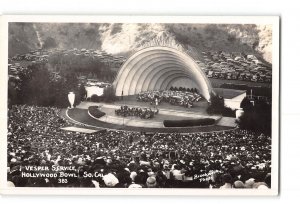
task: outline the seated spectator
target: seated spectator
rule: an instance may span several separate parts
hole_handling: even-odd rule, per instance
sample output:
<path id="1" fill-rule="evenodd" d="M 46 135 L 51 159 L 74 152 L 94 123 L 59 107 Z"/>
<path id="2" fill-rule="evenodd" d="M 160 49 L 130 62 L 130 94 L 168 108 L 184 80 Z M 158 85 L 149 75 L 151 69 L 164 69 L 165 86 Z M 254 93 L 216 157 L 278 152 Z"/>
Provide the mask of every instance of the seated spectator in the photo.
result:
<path id="1" fill-rule="evenodd" d="M 142 119 L 149 119 L 153 118 L 155 114 L 158 114 L 158 109 L 155 111 L 151 110 L 151 108 L 143 108 L 133 107 L 129 107 L 125 105 L 126 106 L 121 106 L 120 108 L 115 110 L 115 114 L 119 116 L 126 117 L 131 116 L 140 117 Z"/>
<path id="2" fill-rule="evenodd" d="M 137 184 L 131 184 L 131 186 L 130 184 L 128 188 L 143 188 L 141 185 Z"/>
<path id="3" fill-rule="evenodd" d="M 111 173 L 108 174 L 103 176 L 103 180 L 106 186 L 108 187 L 112 187 L 116 186 L 119 182 L 119 181 L 116 176 Z"/>
<path id="4" fill-rule="evenodd" d="M 157 91 L 150 91 L 142 92 L 137 95 L 137 101 L 148 102 L 150 102 L 150 104 L 156 105 L 156 106 L 162 102 L 166 102 L 172 105 L 184 106 L 185 107 L 189 108 L 193 107 L 193 103 L 196 102 L 200 101 L 202 98 L 198 93 L 194 92 L 186 91 L 185 89 L 183 90 L 177 91 L 173 90 Z"/>
<path id="5" fill-rule="evenodd" d="M 175 180 L 183 180 L 184 174 L 183 172 L 182 174 L 182 172 L 179 167 L 179 166 L 175 164 L 175 166 L 174 164 L 171 170 L 171 172 Z"/>
<path id="6" fill-rule="evenodd" d="M 232 182 L 231 184 L 232 180 L 232 179 L 231 175 L 227 174 L 226 174 L 222 176 L 222 178 L 224 185 L 219 188 L 222 189 L 232 188 Z"/>
<path id="7" fill-rule="evenodd" d="M 234 188 L 240 188 L 243 181 L 245 188 L 265 189 L 271 187 L 271 136 L 240 129 L 218 132 L 181 134 L 177 133 L 147 133 L 136 132 L 113 130 L 105 130 L 89 134 L 62 130 L 61 127 L 74 125 L 70 122 L 60 117 L 60 109 L 49 107 L 42 107 L 23 105 L 16 105 L 10 109 L 8 115 L 7 176 L 10 186 L 21 187 L 93 187 L 97 188 L 108 187 L 128 188 L 154 186 L 158 188 L 181 188 L 185 187 L 208 188 L 231 188 L 232 183 Z M 51 167 L 52 165 L 59 166 L 74 166 L 79 177 L 74 179 L 68 179 L 68 184 L 59 184 L 57 178 L 43 179 L 22 177 L 21 173 L 26 171 L 24 166 L 46 166 Z M 104 176 L 96 178 L 83 178 L 84 172 L 93 174 L 97 172 Z M 36 171 L 41 174 L 44 171 Z"/>
<path id="8" fill-rule="evenodd" d="M 245 186 L 243 182 L 239 180 L 237 181 L 235 181 L 233 185 L 233 188 L 245 188 Z"/>
<path id="9" fill-rule="evenodd" d="M 252 178 L 248 179 L 245 183 L 245 188 L 253 188 L 253 186 L 255 182 L 256 181 Z"/>
<path id="10" fill-rule="evenodd" d="M 157 186 L 156 178 L 154 177 L 148 177 L 146 183 L 147 188 L 156 188 Z"/>
<path id="11" fill-rule="evenodd" d="M 271 173 L 268 173 L 265 178 L 265 183 L 267 184 L 268 188 L 271 188 Z"/>

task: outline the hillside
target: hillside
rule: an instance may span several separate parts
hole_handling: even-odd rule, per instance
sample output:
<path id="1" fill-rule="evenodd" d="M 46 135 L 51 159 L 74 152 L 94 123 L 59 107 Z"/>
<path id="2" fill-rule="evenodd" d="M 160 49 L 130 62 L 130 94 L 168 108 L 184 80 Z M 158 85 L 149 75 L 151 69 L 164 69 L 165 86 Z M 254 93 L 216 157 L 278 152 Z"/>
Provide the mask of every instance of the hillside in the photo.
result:
<path id="1" fill-rule="evenodd" d="M 16 54 L 23 54 L 40 47 L 40 45 L 34 28 L 32 23 L 10 23 L 9 26 L 9 40 L 8 49 L 9 55 L 10 57 L 15 55 Z"/>
<path id="2" fill-rule="evenodd" d="M 199 24 L 109 24 L 65 23 L 56 24 L 54 23 L 11 23 L 9 26 L 9 56 L 13 56 L 16 54 L 23 54 L 35 49 L 40 48 L 48 49 L 55 48 L 67 49 L 74 48 L 101 49 L 114 55 L 122 55 L 127 56 L 139 49 L 153 45 L 162 45 L 175 47 L 188 53 L 197 60 L 202 60 L 201 52 L 208 51 L 243 52 L 249 54 L 254 54 L 258 57 L 268 62 L 272 60 L 271 50 L 272 46 L 272 30 L 270 26 L 266 25 L 243 25 Z"/>

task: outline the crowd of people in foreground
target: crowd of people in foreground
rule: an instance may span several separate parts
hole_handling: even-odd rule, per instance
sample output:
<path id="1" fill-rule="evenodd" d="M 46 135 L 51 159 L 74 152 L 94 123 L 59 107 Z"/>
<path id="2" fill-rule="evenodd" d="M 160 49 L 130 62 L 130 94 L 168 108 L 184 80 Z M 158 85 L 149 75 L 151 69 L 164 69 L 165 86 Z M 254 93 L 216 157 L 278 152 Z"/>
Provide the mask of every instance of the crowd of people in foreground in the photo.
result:
<path id="1" fill-rule="evenodd" d="M 75 132 L 70 132 L 60 129 L 73 124 L 60 117 L 60 110 L 55 108 L 21 105 L 14 106 L 9 110 L 8 135 L 8 144 L 7 148 L 8 156 L 8 182 L 10 186 L 23 187 L 86 187 L 143 188 L 249 188 L 266 189 L 271 187 L 271 137 L 266 135 L 239 129 L 223 132 L 181 134 L 175 133 L 170 134 L 154 133 L 149 134 L 136 132 L 105 130 L 90 134 Z M 42 173 L 46 171 L 27 168 L 28 166 L 49 167 L 50 171 L 55 171 L 51 167 L 61 168 L 70 166 L 75 168 L 64 170 L 65 173 L 77 175 L 77 177 L 66 177 L 62 178 L 56 177 L 26 177 L 21 173 Z"/>
<path id="2" fill-rule="evenodd" d="M 149 119 L 154 118 L 155 114 L 158 114 L 158 109 L 155 111 L 150 108 L 131 107 L 124 105 L 117 109 L 115 110 L 115 114 L 119 116 L 125 117 L 132 116 L 138 117 L 142 119 Z"/>
<path id="3" fill-rule="evenodd" d="M 148 91 L 142 92 L 137 95 L 137 101 L 147 102 L 151 102 L 149 103 L 157 105 L 162 102 L 165 102 L 170 104 L 173 105 L 183 106 L 189 108 L 193 107 L 194 103 L 199 101 L 203 98 L 199 94 L 195 92 L 181 91 L 166 90 L 164 91 Z"/>

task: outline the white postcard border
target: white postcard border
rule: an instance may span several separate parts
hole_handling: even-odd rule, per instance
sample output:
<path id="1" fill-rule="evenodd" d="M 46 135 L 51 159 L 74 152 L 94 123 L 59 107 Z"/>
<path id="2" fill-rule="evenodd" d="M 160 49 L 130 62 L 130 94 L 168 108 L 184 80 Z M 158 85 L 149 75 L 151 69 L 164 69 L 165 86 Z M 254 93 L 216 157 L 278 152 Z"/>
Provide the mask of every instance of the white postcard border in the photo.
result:
<path id="1" fill-rule="evenodd" d="M 279 191 L 279 102 L 280 46 L 280 37 L 279 16 L 138 16 L 134 15 L 128 16 L 118 16 L 114 15 L 100 16 L 74 15 L 6 15 L 1 17 L 0 37 L 1 41 L 1 72 L 0 76 L 1 96 L 4 100 L 0 100 L 0 128 L 1 132 L 0 143 L 0 194 L 37 195 L 188 195 L 231 196 L 237 195 L 240 196 L 255 196 L 278 195 Z M 7 100 L 8 72 L 7 68 L 8 64 L 8 22 L 42 22 L 69 23 L 73 22 L 80 23 L 168 23 L 194 23 L 217 24 L 272 24 L 272 44 L 273 48 L 272 55 L 272 153 L 272 177 L 272 189 L 268 190 L 242 189 L 232 189 L 228 190 L 212 189 L 169 189 L 165 188 L 155 189 L 149 189 L 97 188 L 36 188 L 22 187 L 10 188 L 6 187 L 7 175 Z"/>

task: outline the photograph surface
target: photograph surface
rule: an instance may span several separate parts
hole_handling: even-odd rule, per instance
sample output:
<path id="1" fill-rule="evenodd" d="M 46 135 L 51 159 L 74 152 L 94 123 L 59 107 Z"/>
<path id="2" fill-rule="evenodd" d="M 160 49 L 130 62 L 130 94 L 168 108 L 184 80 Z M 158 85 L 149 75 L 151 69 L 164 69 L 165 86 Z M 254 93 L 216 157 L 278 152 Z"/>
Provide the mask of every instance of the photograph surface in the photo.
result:
<path id="1" fill-rule="evenodd" d="M 4 110 L 7 118 L 2 134 L 6 158 L 1 160 L 1 169 L 6 179 L 1 184 L 4 193 L 45 193 L 58 192 L 86 194 L 183 194 L 278 195 L 278 159 L 279 45 L 279 19 L 275 17 L 211 17 L 207 18 L 195 17 L 160 18 L 142 17 L 94 17 L 76 18 L 46 17 L 6 17 L 3 24 L 6 46 L 3 58 L 6 63 L 1 76 L 6 84 L 6 106 Z"/>

